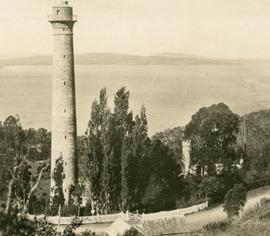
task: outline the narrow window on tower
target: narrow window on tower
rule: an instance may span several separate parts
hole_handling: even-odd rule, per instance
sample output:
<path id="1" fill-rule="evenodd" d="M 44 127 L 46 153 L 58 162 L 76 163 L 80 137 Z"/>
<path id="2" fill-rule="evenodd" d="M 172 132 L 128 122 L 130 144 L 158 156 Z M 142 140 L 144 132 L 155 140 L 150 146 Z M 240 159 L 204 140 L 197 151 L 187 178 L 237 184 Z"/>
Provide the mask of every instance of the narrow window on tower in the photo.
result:
<path id="1" fill-rule="evenodd" d="M 63 55 L 63 58 L 66 58 L 66 55 Z"/>
<path id="2" fill-rule="evenodd" d="M 65 138 L 66 140 L 66 135 Z"/>
<path id="3" fill-rule="evenodd" d="M 58 16 L 59 15 L 60 11 L 61 10 L 57 10 L 56 12 Z"/>
<path id="4" fill-rule="evenodd" d="M 66 113 L 66 109 L 64 109 L 65 114 Z"/>
<path id="5" fill-rule="evenodd" d="M 64 85 L 65 87 L 66 83 L 64 80 Z"/>

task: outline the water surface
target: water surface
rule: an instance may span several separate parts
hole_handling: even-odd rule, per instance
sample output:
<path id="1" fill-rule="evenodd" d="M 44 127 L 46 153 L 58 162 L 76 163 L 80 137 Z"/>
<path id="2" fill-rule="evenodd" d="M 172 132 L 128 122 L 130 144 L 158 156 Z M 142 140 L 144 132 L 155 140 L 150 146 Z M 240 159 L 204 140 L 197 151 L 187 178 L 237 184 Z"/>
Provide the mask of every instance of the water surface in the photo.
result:
<path id="1" fill-rule="evenodd" d="M 125 86 L 131 91 L 130 108 L 137 114 L 142 104 L 146 105 L 150 133 L 186 124 L 190 119 L 192 114 L 201 107 L 210 105 L 219 102 L 223 102 L 229 105 L 234 112 L 241 114 L 269 107 L 270 93 L 270 61 L 244 61 L 243 63 L 237 64 L 169 65 L 82 65 L 76 66 L 76 89 L 78 130 L 80 135 L 85 131 L 90 115 L 91 105 L 102 87 L 106 87 L 110 98 L 109 102 L 112 108 L 113 95 L 120 86 Z M 51 123 L 51 66 L 8 66 L 0 69 L 0 120 L 4 120 L 10 114 L 14 115 L 19 114 L 24 127 L 44 127 L 50 129 Z"/>

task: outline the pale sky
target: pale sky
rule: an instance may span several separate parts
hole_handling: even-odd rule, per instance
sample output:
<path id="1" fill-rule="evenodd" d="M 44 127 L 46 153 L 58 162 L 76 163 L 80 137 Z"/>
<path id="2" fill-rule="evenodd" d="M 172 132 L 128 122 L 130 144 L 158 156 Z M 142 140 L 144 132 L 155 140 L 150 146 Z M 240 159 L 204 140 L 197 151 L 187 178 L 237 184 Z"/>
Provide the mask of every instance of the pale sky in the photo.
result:
<path id="1" fill-rule="evenodd" d="M 212 57 L 270 57 L 270 0 L 265 0 L 70 0 L 70 5 L 74 6 L 74 13 L 78 15 L 79 20 L 75 27 L 75 53 L 104 52 L 109 52 L 135 54 L 153 54 L 167 52 L 193 54 Z M 51 11 L 54 0 L 0 0 L 1 5 L 0 10 L 0 55 L 21 53 L 30 54 L 50 53 L 52 45 L 51 36 L 51 29 L 46 17 Z"/>

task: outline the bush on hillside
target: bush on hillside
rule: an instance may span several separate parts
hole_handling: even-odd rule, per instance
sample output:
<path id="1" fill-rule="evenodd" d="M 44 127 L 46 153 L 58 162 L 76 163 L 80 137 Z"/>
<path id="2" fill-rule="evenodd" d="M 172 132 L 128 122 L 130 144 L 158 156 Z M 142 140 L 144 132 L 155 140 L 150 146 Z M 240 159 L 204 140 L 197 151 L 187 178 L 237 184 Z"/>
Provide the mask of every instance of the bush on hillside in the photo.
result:
<path id="1" fill-rule="evenodd" d="M 215 233 L 223 231 L 221 232 L 223 232 L 227 230 L 227 229 L 230 225 L 230 221 L 226 220 L 224 221 L 212 222 L 207 224 L 203 226 L 203 230 L 207 233 L 215 234 Z"/>
<path id="2" fill-rule="evenodd" d="M 35 221 L 35 236 L 56 236 L 58 235 L 55 226 L 49 222 L 48 221 L 46 217 L 43 218 L 38 220 L 36 218 Z"/>
<path id="3" fill-rule="evenodd" d="M 82 219 L 81 219 L 78 217 L 74 217 L 71 223 L 72 224 L 67 225 L 63 232 L 63 236 L 76 236 L 75 232 L 74 231 L 79 227 L 82 225 Z"/>
<path id="4" fill-rule="evenodd" d="M 97 233 L 90 231 L 92 230 L 87 230 L 83 232 L 79 235 L 82 236 L 95 236 L 96 234 Z"/>
<path id="5" fill-rule="evenodd" d="M 131 229 L 125 232 L 123 236 L 142 236 L 142 234 L 135 229 L 133 228 L 131 228 Z"/>
<path id="6" fill-rule="evenodd" d="M 270 199 L 265 197 L 261 199 L 259 205 L 262 207 L 269 205 L 270 201 Z"/>
<path id="7" fill-rule="evenodd" d="M 233 188 L 228 191 L 225 196 L 224 203 L 224 210 L 227 214 L 229 218 L 230 218 L 234 216 L 238 216 L 240 211 L 242 210 L 246 202 L 246 192 L 247 194 L 246 188 L 242 185 L 244 184 L 235 184 Z"/>

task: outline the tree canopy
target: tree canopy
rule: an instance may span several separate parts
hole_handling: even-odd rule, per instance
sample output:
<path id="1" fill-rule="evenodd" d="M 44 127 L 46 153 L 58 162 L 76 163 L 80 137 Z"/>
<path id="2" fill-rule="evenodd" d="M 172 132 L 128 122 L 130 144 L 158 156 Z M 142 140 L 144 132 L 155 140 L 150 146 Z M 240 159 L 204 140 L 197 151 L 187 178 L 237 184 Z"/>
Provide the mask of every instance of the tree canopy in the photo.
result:
<path id="1" fill-rule="evenodd" d="M 203 107 L 196 113 L 192 117 L 191 121 L 185 126 L 185 138 L 191 141 L 191 166 L 195 168 L 196 172 L 203 176 L 207 173 L 209 175 L 215 175 L 222 172 L 231 172 L 235 165 L 240 163 L 240 156 L 236 148 L 237 138 L 239 131 L 240 120 L 238 116 L 231 111 L 228 106 L 222 103 L 218 103 L 209 107 Z"/>
<path id="2" fill-rule="evenodd" d="M 84 160 L 88 169 L 87 174 L 90 185 L 92 201 L 95 201 L 98 208 L 105 213 L 118 211 L 144 209 L 149 206 L 149 202 L 148 197 L 150 185 L 159 187 L 160 197 L 163 193 L 163 199 L 166 199 L 165 192 L 169 195 L 172 185 L 170 179 L 177 178 L 177 165 L 172 156 L 170 151 L 160 142 L 158 143 L 151 140 L 148 135 L 146 108 L 142 106 L 140 113 L 134 117 L 132 112 L 129 109 L 129 92 L 123 87 L 118 90 L 114 97 L 114 107 L 113 112 L 108 108 L 107 100 L 106 89 L 102 89 L 100 92 L 99 100 L 95 100 L 92 105 L 92 110 L 86 134 L 86 143 L 84 153 Z M 155 204 L 160 198 L 156 197 L 152 203 Z M 162 209 L 157 207 L 155 209 Z M 166 174 L 165 169 L 168 171 Z"/>

